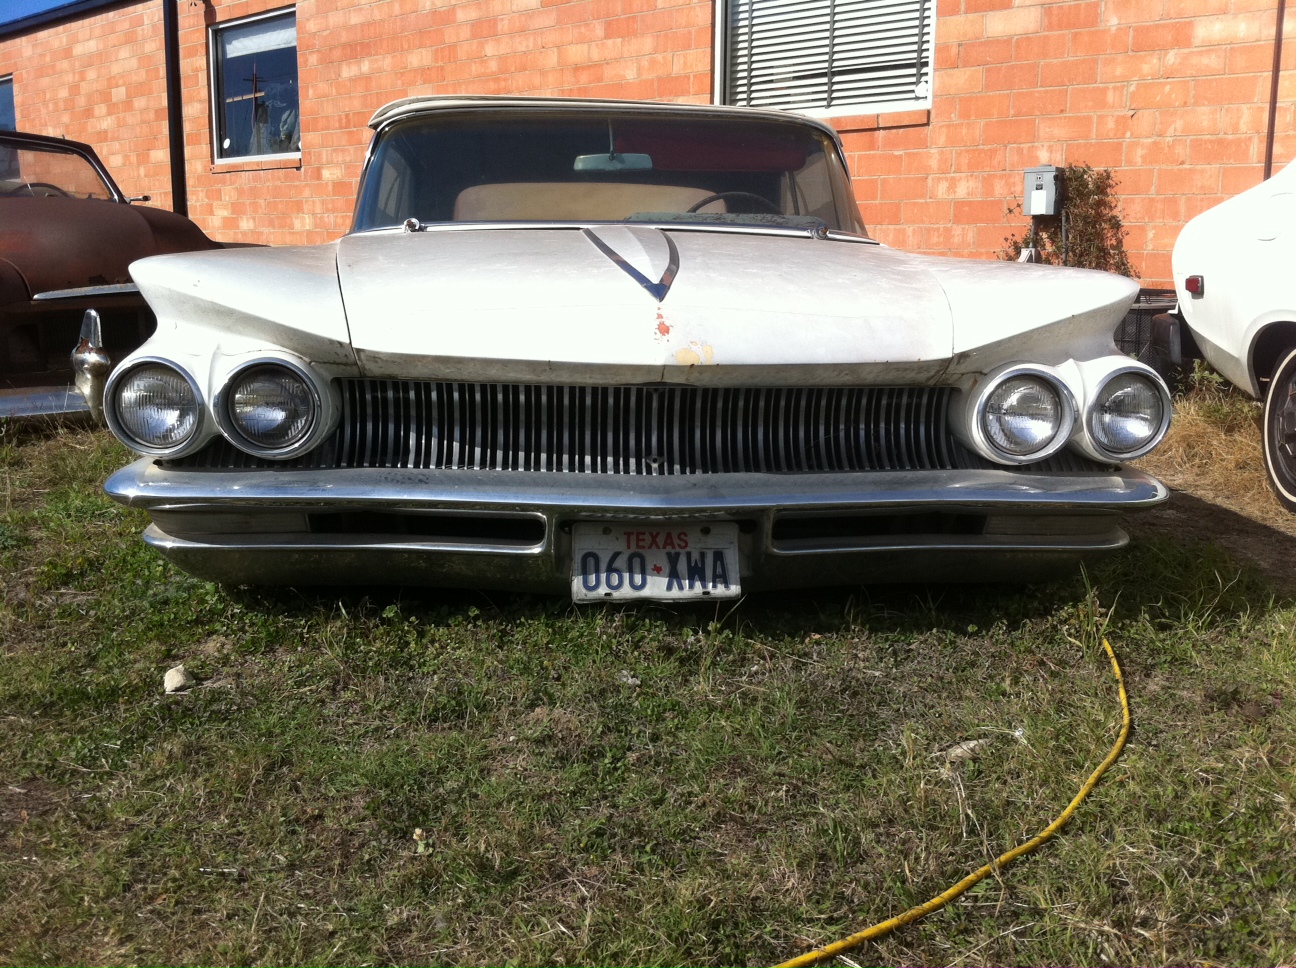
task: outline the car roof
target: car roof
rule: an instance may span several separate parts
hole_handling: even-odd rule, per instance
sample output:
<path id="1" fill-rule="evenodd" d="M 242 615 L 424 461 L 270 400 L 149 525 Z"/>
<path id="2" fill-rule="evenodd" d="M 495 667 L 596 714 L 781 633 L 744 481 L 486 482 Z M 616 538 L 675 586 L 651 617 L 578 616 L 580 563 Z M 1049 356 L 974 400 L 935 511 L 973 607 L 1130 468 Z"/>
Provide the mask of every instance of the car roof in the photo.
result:
<path id="1" fill-rule="evenodd" d="M 95 156 L 94 149 L 88 144 L 58 137 L 18 131 L 6 131 L 0 130 L 0 141 L 21 141 L 31 143 L 50 148 L 69 150 L 84 153 Z"/>
<path id="2" fill-rule="evenodd" d="M 368 125 L 377 131 L 394 121 L 416 115 L 441 111 L 480 109 L 513 108 L 542 111 L 587 111 L 608 110 L 707 117 L 719 119 L 765 120 L 798 123 L 817 128 L 830 136 L 834 141 L 838 140 L 837 132 L 828 123 L 803 115 L 775 109 L 627 100 L 487 95 L 471 96 L 449 95 L 425 95 L 402 98 L 384 105 L 372 117 Z"/>

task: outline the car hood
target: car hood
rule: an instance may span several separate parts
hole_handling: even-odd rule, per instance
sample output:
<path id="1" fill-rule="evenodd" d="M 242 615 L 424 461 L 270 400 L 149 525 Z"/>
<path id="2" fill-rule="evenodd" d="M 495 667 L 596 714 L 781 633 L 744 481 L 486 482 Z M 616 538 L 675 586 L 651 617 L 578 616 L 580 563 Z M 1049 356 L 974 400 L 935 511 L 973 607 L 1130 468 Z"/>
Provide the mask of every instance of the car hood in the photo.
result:
<path id="1" fill-rule="evenodd" d="M 30 295 L 53 290 L 130 282 L 129 265 L 135 260 L 155 254 L 213 248 L 217 246 L 193 222 L 172 212 L 104 200 L 51 197 L 14 197 L 0 200 L 0 258 L 14 265 L 24 276 Z"/>
<path id="2" fill-rule="evenodd" d="M 1111 346 L 1111 333 L 1138 289 L 1132 282 L 1104 273 L 915 256 L 861 240 L 757 232 L 676 230 L 647 226 L 603 225 L 587 227 L 437 228 L 420 232 L 378 232 L 346 236 L 337 245 L 337 268 L 353 349 L 367 376 L 492 381 L 764 383 L 935 382 L 955 371 L 986 368 L 989 353 L 1030 350 L 1040 362 L 1068 359 L 1078 338 Z"/>

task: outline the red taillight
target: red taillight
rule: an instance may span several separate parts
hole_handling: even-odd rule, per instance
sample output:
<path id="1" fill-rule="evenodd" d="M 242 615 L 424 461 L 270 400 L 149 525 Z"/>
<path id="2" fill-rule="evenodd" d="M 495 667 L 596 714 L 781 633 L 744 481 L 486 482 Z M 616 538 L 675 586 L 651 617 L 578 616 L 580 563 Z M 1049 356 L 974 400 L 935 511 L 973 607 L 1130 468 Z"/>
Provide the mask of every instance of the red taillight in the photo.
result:
<path id="1" fill-rule="evenodd" d="M 1204 277 L 1201 275 L 1192 275 L 1185 278 L 1184 287 L 1187 292 L 1195 296 L 1202 296 L 1204 293 Z"/>

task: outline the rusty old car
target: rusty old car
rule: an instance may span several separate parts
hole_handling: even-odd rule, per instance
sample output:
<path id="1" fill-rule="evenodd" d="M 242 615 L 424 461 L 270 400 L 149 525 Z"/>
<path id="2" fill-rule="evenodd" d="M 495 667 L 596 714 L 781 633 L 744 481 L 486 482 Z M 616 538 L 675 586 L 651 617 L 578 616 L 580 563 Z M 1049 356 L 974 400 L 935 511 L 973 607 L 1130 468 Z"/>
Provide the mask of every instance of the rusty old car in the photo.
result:
<path id="1" fill-rule="evenodd" d="M 0 131 L 0 416 L 27 416 L 85 410 L 85 399 L 69 387 L 72 376 L 69 355 L 77 343 L 84 312 L 93 307 L 100 316 L 101 346 L 110 359 L 119 359 L 144 341 L 154 330 L 156 320 L 128 274 L 129 263 L 150 255 L 218 248 L 196 224 L 181 215 L 132 203 L 148 199 L 128 199 L 88 144 L 34 134 Z"/>
<path id="2" fill-rule="evenodd" d="M 873 240 L 861 220 L 838 138 L 824 122 L 760 109 L 549 99 L 426 97 L 400 100 L 377 111 L 350 233 L 327 245 L 156 256 L 130 269 L 159 320 L 158 334 L 116 367 L 102 392 L 110 428 L 141 457 L 106 481 L 109 496 L 152 515 L 144 540 L 185 570 L 226 584 L 397 583 L 562 592 L 579 601 L 729 598 L 757 589 L 879 580 L 1036 580 L 1127 543 L 1120 514 L 1165 500 L 1164 485 L 1124 463 L 1152 450 L 1168 429 L 1171 396 L 1153 370 L 1117 352 L 1112 335 L 1138 290 L 1129 279 L 1094 271 L 908 255 Z"/>

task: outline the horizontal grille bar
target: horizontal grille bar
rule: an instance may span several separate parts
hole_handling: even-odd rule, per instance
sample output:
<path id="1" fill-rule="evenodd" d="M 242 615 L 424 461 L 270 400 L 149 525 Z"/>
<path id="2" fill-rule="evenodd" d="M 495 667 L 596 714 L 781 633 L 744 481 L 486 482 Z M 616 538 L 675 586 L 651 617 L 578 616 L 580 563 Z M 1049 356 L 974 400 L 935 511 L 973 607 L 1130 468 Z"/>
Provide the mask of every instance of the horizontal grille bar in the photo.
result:
<path id="1" fill-rule="evenodd" d="M 342 415 L 337 430 L 311 453 L 291 461 L 267 461 L 246 455 L 222 440 L 174 465 L 193 467 L 243 467 L 276 466 L 362 468 L 468 469 L 625 475 L 673 475 L 752 472 L 793 473 L 998 467 L 967 450 L 951 436 L 946 419 L 951 390 L 944 387 L 717 388 L 684 386 L 566 386 L 358 380 L 341 380 Z M 1095 466 L 1080 458 L 1059 457 L 1032 467 L 1037 470 L 1064 470 Z"/>

